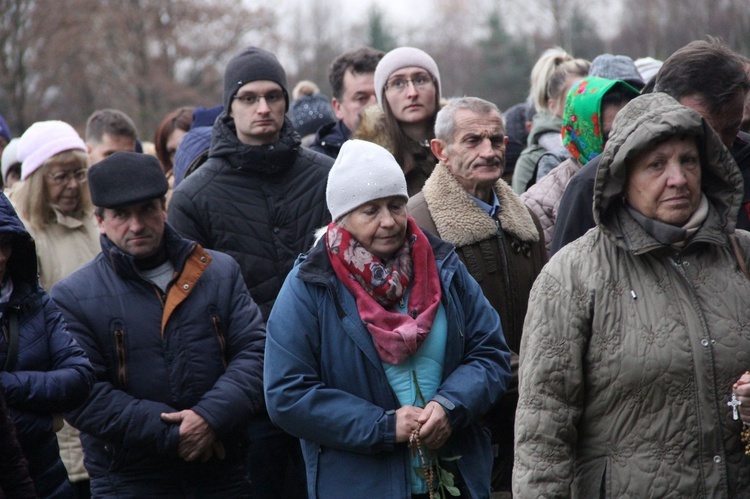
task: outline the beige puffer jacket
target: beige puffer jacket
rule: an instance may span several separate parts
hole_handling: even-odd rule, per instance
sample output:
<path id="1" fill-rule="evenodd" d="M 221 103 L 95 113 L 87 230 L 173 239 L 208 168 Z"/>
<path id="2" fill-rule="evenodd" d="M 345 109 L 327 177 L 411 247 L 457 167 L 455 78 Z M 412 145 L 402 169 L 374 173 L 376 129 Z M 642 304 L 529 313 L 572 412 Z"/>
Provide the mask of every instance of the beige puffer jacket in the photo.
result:
<path id="1" fill-rule="evenodd" d="M 739 269 L 730 243 L 743 190 L 741 172 L 719 139 L 698 114 L 663 94 L 649 94 L 633 100 L 619 114 L 599 168 L 595 190 L 594 213 L 599 226 L 555 255 L 539 276 L 532 291 L 521 344 L 520 397 L 516 421 L 516 452 L 513 489 L 515 497 L 601 497 L 624 498 L 669 497 L 733 498 L 750 496 L 750 468 L 740 440 L 741 422 L 733 420 L 728 404 L 733 384 L 750 366 L 750 282 Z M 678 132 L 696 136 L 702 155 L 702 188 L 710 204 L 707 220 L 680 253 L 657 242 L 624 210 L 621 199 L 626 177 L 626 159 Z M 750 253 L 750 234 L 741 230 L 735 234 L 745 261 Z"/>
<path id="2" fill-rule="evenodd" d="M 532 210 L 538 218 L 543 228 L 547 254 L 549 255 L 555 224 L 560 203 L 566 187 L 572 176 L 579 171 L 582 165 L 573 158 L 569 158 L 552 170 L 520 196 L 525 205 Z"/>

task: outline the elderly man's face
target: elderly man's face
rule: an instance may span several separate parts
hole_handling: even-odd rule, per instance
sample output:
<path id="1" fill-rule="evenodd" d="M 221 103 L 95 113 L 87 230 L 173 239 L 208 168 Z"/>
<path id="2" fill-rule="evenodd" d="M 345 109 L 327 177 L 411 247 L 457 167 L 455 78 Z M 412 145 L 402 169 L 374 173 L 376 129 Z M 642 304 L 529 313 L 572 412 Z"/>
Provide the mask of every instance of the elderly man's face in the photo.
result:
<path id="1" fill-rule="evenodd" d="M 455 129 L 451 144 L 440 144 L 437 148 L 433 147 L 433 151 L 467 192 L 475 196 L 480 191 L 493 185 L 502 175 L 505 164 L 505 153 L 508 140 L 500 114 L 494 111 L 487 113 L 479 113 L 466 109 L 458 109 L 454 116 Z"/>
<path id="2" fill-rule="evenodd" d="M 625 196 L 628 203 L 644 216 L 677 226 L 683 225 L 699 207 L 701 196 L 701 168 L 698 148 L 693 138 L 676 136 L 637 156 L 630 167 Z"/>

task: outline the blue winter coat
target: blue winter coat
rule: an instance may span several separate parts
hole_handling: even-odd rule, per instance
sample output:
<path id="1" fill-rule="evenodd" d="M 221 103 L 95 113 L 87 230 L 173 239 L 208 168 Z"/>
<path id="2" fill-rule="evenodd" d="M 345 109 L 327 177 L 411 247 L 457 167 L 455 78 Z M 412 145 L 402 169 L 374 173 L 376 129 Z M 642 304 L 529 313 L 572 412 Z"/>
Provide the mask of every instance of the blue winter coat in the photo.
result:
<path id="1" fill-rule="evenodd" d="M 13 284 L 13 292 L 0 320 L 0 369 L 4 369 L 9 347 L 8 339 L 9 317 L 14 314 L 18 316 L 19 344 L 16 366 L 10 372 L 0 371 L 0 382 L 3 386 L 11 417 L 16 427 L 18 437 L 29 464 L 29 469 L 40 497 L 73 497 L 73 492 L 67 478 L 67 473 L 59 456 L 59 450 L 53 426 L 53 413 L 60 413 L 74 409 L 84 402 L 93 384 L 94 372 L 84 352 L 67 330 L 62 315 L 38 283 L 35 245 L 7 198 L 0 193 L 0 235 L 12 234 L 12 252 L 6 267 Z"/>
<path id="2" fill-rule="evenodd" d="M 102 254 L 52 288 L 52 295 L 62 310 L 73 333 L 90 357 L 98 378 L 90 397 L 80 409 L 66 414 L 67 420 L 81 431 L 87 469 L 92 479 L 92 492 L 97 496 L 124 494 L 135 497 L 180 496 L 188 492 L 201 497 L 216 496 L 235 497 L 248 487 L 244 477 L 245 429 L 251 416 L 263 406 L 262 369 L 265 333 L 261 315 L 247 291 L 237 263 L 226 254 L 205 250 L 195 243 L 181 237 L 167 224 L 164 236 L 168 256 L 175 266 L 175 276 L 166 294 L 137 274 L 132 258 L 102 235 Z M 179 425 L 164 423 L 159 415 L 191 408 L 206 420 L 226 449 L 226 459 L 187 463 L 178 456 Z"/>
<path id="3" fill-rule="evenodd" d="M 264 377 L 267 408 L 273 421 L 301 439 L 307 470 L 308 490 L 311 498 L 368 497 L 407 498 L 411 496 L 409 477 L 411 463 L 407 446 L 395 443 L 395 411 L 400 405 L 390 386 L 370 335 L 360 319 L 354 298 L 334 274 L 324 244 L 321 240 L 305 257 L 301 257 L 286 280 L 269 319 Z M 470 276 L 450 245 L 428 235 L 435 254 L 443 291 L 442 302 L 448 318 L 448 336 L 442 384 L 433 399 L 445 408 L 452 427 L 452 435 L 441 452 L 442 456 L 462 456 L 456 463 L 472 497 L 489 497 L 492 456 L 489 433 L 478 425 L 478 420 L 503 394 L 510 379 L 509 352 L 504 340 L 498 315 L 485 299 L 479 286 Z"/>

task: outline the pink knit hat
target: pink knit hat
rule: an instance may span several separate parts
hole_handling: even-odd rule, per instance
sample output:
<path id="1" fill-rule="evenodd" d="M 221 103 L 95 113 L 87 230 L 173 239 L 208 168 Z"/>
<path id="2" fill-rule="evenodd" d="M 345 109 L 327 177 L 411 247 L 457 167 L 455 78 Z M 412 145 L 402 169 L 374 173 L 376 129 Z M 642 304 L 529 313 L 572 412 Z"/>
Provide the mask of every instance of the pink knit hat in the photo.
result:
<path id="1" fill-rule="evenodd" d="M 21 179 L 24 180 L 41 166 L 48 159 L 61 152 L 78 149 L 87 152 L 86 145 L 72 126 L 62 121 L 53 120 L 33 123 L 21 136 L 18 146 L 17 156 L 22 165 Z"/>

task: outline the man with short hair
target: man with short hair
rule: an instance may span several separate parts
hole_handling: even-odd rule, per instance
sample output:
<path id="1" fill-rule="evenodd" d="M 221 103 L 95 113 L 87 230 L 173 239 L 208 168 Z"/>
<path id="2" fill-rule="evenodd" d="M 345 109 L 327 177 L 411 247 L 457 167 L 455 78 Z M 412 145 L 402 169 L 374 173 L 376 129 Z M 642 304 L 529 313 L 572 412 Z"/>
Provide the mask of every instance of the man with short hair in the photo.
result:
<path id="1" fill-rule="evenodd" d="M 253 414 L 263 410 L 262 368 L 266 333 L 259 309 L 253 302 L 243 282 L 239 266 L 229 255 L 201 248 L 199 244 L 181 237 L 166 223 L 165 198 L 168 184 L 157 159 L 148 154 L 117 152 L 90 168 L 87 176 L 101 236 L 102 252 L 92 261 L 54 286 L 51 295 L 61 310 L 72 334 L 85 350 L 98 376 L 92 393 L 82 407 L 66 415 L 68 421 L 80 430 L 93 497 L 248 497 L 251 489 L 244 472 L 247 449 L 246 427 Z"/>
<path id="2" fill-rule="evenodd" d="M 85 133 L 85 140 L 89 155 L 91 166 L 116 152 L 132 152 L 136 151 L 137 132 L 134 122 L 130 117 L 121 111 L 114 109 L 102 109 L 96 111 L 88 118 Z"/>
<path id="3" fill-rule="evenodd" d="M 361 113 L 363 109 L 377 101 L 374 85 L 374 72 L 380 59 L 384 56 L 383 52 L 367 47 L 362 47 L 341 54 L 334 60 L 330 67 L 328 76 L 332 91 L 332 106 L 338 121 L 324 126 L 319 129 L 310 148 L 317 152 L 325 154 L 335 159 L 338 155 L 340 149 L 345 141 L 349 140 L 358 127 Z"/>
<path id="4" fill-rule="evenodd" d="M 208 160 L 175 189 L 169 208 L 169 220 L 178 231 L 208 248 L 224 251 L 238 260 L 248 288 L 266 320 L 284 281 L 298 255 L 313 246 L 315 229 L 330 223 L 325 194 L 327 176 L 334 160 L 300 146 L 300 138 L 286 115 L 289 104 L 286 73 L 274 55 L 260 48 L 250 47 L 230 60 L 224 75 L 224 110 L 213 125 L 213 138 Z M 251 443 L 248 470 L 257 497 L 298 497 L 306 495 L 304 466 L 299 441 L 274 426 L 265 412 L 250 424 Z"/>
<path id="5" fill-rule="evenodd" d="M 492 483 L 494 491 L 510 492 L 513 457 L 513 432 L 517 399 L 518 354 L 527 303 L 533 282 L 547 260 L 541 226 L 536 218 L 501 177 L 504 169 L 507 138 L 501 113 L 493 103 L 473 97 L 451 99 L 438 113 L 435 125 L 435 138 L 431 142 L 431 149 L 439 161 L 421 192 L 412 197 L 407 204 L 409 213 L 423 229 L 455 245 L 459 257 L 480 285 L 486 297 L 501 317 L 504 335 L 511 352 L 512 381 L 508 392 L 485 419 L 491 430 L 496 454 Z"/>
<path id="6" fill-rule="evenodd" d="M 666 93 L 684 105 L 697 111 L 711 126 L 731 153 L 741 170 L 745 187 L 745 192 L 736 223 L 736 228 L 750 230 L 750 135 L 740 131 L 745 100 L 750 86 L 742 58 L 717 39 L 710 37 L 706 40 L 694 41 L 679 49 L 666 60 L 655 77 L 655 91 Z M 567 244 L 580 237 L 595 225 L 593 217 L 593 195 L 596 172 L 601 156 L 591 161 L 572 177 L 561 199 L 551 246 L 552 255 Z"/>

